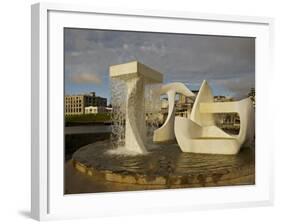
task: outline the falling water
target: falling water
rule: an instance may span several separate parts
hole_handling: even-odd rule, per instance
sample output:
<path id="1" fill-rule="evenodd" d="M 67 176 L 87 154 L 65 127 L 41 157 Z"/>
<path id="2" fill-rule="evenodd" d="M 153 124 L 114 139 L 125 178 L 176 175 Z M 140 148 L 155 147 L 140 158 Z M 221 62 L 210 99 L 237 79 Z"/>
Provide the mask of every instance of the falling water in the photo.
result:
<path id="1" fill-rule="evenodd" d="M 111 116 L 112 124 L 112 128 L 111 126 L 112 131 L 110 140 L 113 148 L 115 148 L 114 153 L 126 153 L 125 147 L 125 128 L 126 108 L 127 90 L 125 81 L 118 79 L 111 79 L 111 96 L 112 112 Z M 146 134 L 147 136 L 145 143 L 152 142 L 153 133 L 159 126 L 161 115 L 160 111 L 161 107 L 160 94 L 160 90 L 161 84 L 146 84 L 144 93 L 145 103 Z"/>
<path id="2" fill-rule="evenodd" d="M 155 129 L 159 128 L 160 123 L 161 119 L 161 108 L 160 93 L 160 89 L 162 85 L 163 84 L 156 83 L 158 84 L 150 84 L 152 83 L 145 85 L 145 107 L 146 121 L 147 137 L 147 141 L 151 142 L 152 140 L 153 134 Z"/>
<path id="3" fill-rule="evenodd" d="M 113 148 L 118 148 L 116 147 L 124 146 L 125 142 L 125 127 L 126 105 L 127 91 L 126 84 L 123 80 L 117 79 L 111 79 L 111 99 L 112 109 L 111 118 L 112 122 L 111 133 L 110 139 L 113 146 Z"/>

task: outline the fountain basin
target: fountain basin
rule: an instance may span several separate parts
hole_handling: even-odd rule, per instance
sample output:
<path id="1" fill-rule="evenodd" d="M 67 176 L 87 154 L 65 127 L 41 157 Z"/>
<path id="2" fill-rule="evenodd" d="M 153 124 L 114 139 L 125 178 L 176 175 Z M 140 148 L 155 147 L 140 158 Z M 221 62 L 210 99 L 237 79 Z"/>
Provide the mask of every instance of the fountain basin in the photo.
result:
<path id="1" fill-rule="evenodd" d="M 87 145 L 81 148 L 73 154 L 73 165 L 75 169 L 90 176 L 102 178 L 106 182 L 126 183 L 127 184 L 153 186 L 159 185 L 159 189 L 164 188 L 194 187 L 207 186 L 244 185 L 255 183 L 254 172 L 255 174 L 255 159 L 254 150 L 247 148 L 242 148 L 238 155 L 215 155 L 187 153 L 182 153 L 179 147 L 175 142 L 174 144 L 152 145 L 147 148 L 148 153 L 143 155 L 136 155 L 132 156 L 126 155 L 108 153 L 112 150 L 110 141 L 106 140 Z"/>

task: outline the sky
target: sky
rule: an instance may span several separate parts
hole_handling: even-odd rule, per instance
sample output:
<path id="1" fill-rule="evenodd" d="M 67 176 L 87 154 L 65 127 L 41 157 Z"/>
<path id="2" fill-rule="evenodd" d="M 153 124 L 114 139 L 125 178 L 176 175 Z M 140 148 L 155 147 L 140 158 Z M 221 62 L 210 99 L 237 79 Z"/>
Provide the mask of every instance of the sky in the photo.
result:
<path id="1" fill-rule="evenodd" d="M 183 82 L 190 90 L 198 90 L 203 80 L 207 80 L 213 91 L 214 95 L 223 95 L 238 98 L 245 97 L 249 92 L 251 88 L 255 87 L 255 38 L 245 37 L 213 36 L 185 34 L 156 33 L 146 32 L 119 31 L 65 28 L 64 32 L 65 90 L 65 94 L 74 94 L 94 92 L 98 95 L 110 99 L 110 91 L 109 68 L 110 65 L 125 63 L 131 61 L 136 60 L 160 72 L 164 75 L 164 83 L 175 82 Z"/>

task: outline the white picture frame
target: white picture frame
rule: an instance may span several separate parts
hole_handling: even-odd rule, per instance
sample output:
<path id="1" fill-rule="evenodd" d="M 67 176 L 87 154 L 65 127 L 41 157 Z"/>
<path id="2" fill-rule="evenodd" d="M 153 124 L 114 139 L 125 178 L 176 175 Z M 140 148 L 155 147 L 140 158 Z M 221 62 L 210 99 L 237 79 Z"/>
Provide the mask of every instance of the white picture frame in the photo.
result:
<path id="1" fill-rule="evenodd" d="M 31 175 L 32 179 L 31 188 L 31 211 L 32 217 L 38 220 L 107 216 L 161 212 L 184 211 L 194 209 L 201 209 L 271 205 L 273 201 L 273 148 L 271 134 L 263 131 L 270 127 L 270 109 L 267 105 L 267 99 L 273 76 L 272 68 L 273 30 L 273 19 L 269 18 L 180 12 L 136 10 L 108 9 L 99 9 L 89 6 L 39 3 L 32 6 L 32 129 L 32 162 Z M 73 195 L 63 195 L 63 188 L 63 131 L 63 81 L 63 27 L 92 28 L 165 32 L 177 32 L 199 34 L 241 36 L 250 36 L 256 38 L 256 90 L 257 94 L 256 127 L 256 184 L 252 186 L 238 186 L 167 190 Z"/>

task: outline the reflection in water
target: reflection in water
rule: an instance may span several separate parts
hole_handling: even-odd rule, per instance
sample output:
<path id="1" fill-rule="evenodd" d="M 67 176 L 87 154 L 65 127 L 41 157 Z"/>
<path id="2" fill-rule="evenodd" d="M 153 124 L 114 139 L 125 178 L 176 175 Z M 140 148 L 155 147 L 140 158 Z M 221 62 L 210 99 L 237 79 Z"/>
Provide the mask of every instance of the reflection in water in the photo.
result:
<path id="1" fill-rule="evenodd" d="M 223 155 L 205 154 L 185 153 L 181 152 L 180 148 L 176 143 L 164 144 L 148 144 L 147 147 L 149 153 L 144 155 L 138 155 L 130 156 L 122 154 L 113 154 L 107 153 L 111 146 L 110 141 L 102 141 L 83 147 L 72 156 L 74 160 L 100 171 L 108 171 L 125 175 L 140 175 L 154 177 L 161 176 L 169 179 L 174 178 L 192 177 L 204 182 L 208 181 L 207 178 L 210 177 L 212 181 L 216 181 L 216 178 L 220 178 L 225 175 L 230 178 L 237 178 L 241 176 L 250 175 L 254 175 L 254 168 L 255 158 L 254 149 L 248 148 L 242 148 L 238 155 Z M 188 178 L 187 183 L 191 180 Z"/>

